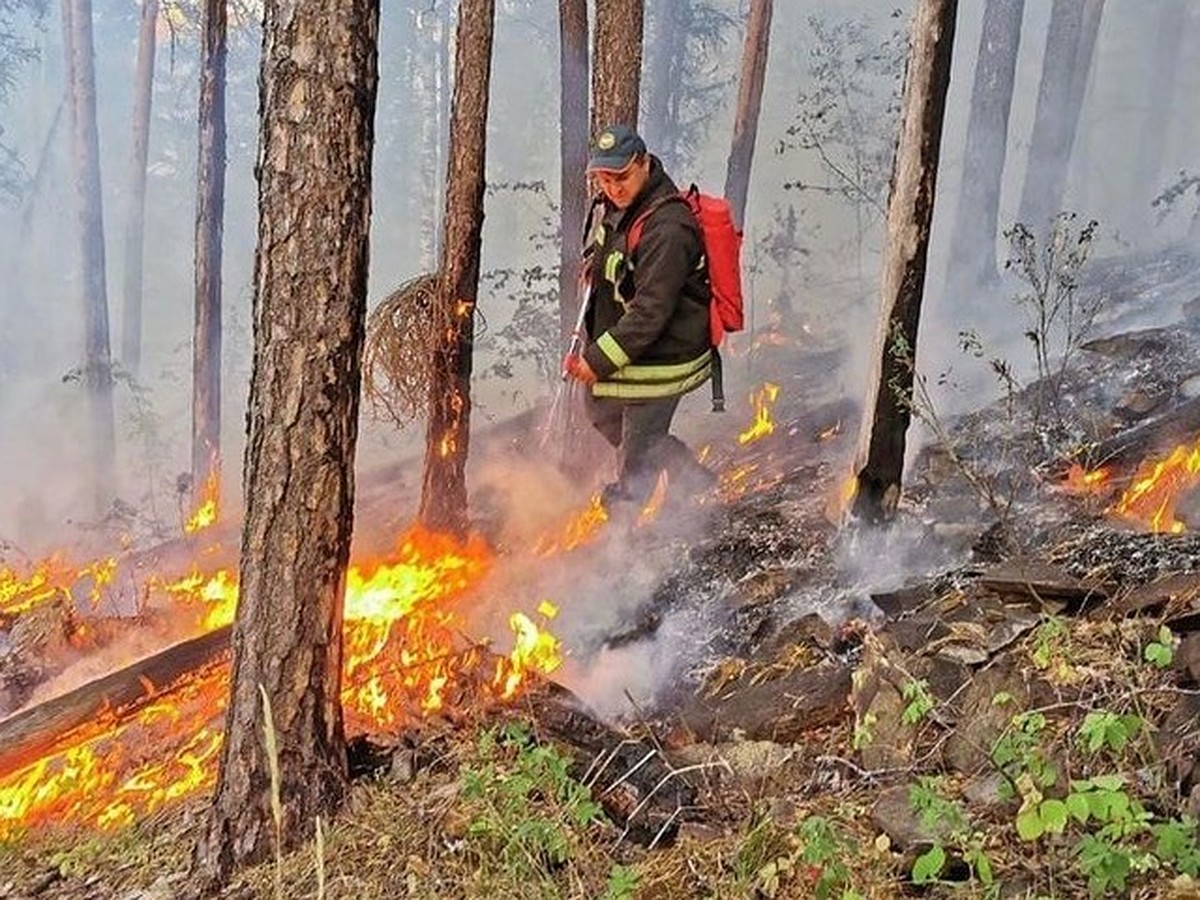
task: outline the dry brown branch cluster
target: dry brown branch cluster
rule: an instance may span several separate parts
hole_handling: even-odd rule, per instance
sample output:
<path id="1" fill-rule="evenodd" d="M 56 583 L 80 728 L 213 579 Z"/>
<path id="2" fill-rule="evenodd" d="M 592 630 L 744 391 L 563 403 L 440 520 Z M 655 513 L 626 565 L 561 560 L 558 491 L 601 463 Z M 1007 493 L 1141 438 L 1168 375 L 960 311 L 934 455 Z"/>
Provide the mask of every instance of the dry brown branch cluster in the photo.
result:
<path id="1" fill-rule="evenodd" d="M 451 325 L 447 305 L 437 302 L 439 278 L 436 273 L 426 273 L 411 279 L 381 301 L 368 317 L 363 363 L 363 393 L 376 412 L 389 418 L 402 427 L 424 413 L 428 407 L 432 379 L 435 342 Z"/>

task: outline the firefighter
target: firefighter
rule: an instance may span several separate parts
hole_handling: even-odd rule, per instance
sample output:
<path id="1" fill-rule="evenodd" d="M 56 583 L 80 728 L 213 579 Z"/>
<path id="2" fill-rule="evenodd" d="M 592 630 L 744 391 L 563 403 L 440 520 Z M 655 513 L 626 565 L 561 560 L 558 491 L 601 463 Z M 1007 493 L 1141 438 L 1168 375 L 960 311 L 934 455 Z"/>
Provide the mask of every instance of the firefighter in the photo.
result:
<path id="1" fill-rule="evenodd" d="M 676 499 L 707 489 L 717 479 L 669 429 L 681 397 L 710 380 L 714 357 L 710 334 L 710 287 L 699 227 L 686 202 L 682 202 L 676 186 L 633 128 L 614 124 L 601 130 L 591 143 L 587 169 L 598 194 L 592 215 L 597 217 L 585 250 L 591 285 L 586 327 L 587 343 L 580 355 L 567 357 L 567 374 L 591 388 L 587 411 L 592 424 L 617 452 L 617 480 L 603 488 L 602 499 L 610 516 L 636 512 L 650 496 L 661 472 L 668 472 L 668 495 Z M 628 250 L 630 227 L 637 221 L 639 233 L 632 251 Z"/>

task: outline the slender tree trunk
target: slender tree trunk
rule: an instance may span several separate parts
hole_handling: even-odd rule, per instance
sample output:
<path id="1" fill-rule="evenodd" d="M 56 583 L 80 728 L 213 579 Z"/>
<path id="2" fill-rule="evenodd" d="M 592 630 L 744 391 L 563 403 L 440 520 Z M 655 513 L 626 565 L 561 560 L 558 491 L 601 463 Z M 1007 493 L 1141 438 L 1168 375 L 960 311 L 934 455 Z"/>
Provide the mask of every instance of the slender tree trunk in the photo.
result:
<path id="1" fill-rule="evenodd" d="M 143 0 L 139 31 L 134 94 L 132 145 L 129 196 L 127 200 L 121 357 L 124 367 L 135 376 L 139 372 L 141 360 L 144 242 L 148 152 L 156 45 L 156 33 L 159 5 L 158 0 Z"/>
<path id="2" fill-rule="evenodd" d="M 1051 218 L 1061 211 L 1071 153 L 1074 144 L 1104 0 L 1054 0 L 1043 58 L 1043 66 L 1019 214 L 1020 221 L 1036 234 L 1044 233 Z"/>
<path id="3" fill-rule="evenodd" d="M 597 0 L 593 56 L 592 105 L 592 133 L 597 132 L 606 125 L 619 123 L 638 127 L 640 77 L 642 57 L 643 17 L 643 0 Z"/>
<path id="4" fill-rule="evenodd" d="M 731 205 L 735 225 L 740 231 L 744 226 L 749 182 L 757 132 L 769 45 L 769 40 L 772 12 L 772 0 L 752 0 L 747 26 L 740 78 L 732 146 L 728 161 L 725 188 L 725 197 Z"/>
<path id="5" fill-rule="evenodd" d="M 96 110 L 92 8 L 90 0 L 64 0 L 62 6 L 72 132 L 72 153 L 75 189 L 78 203 L 82 293 L 85 329 L 85 359 L 82 375 L 89 399 L 89 414 L 93 446 L 91 454 L 94 497 L 97 513 L 106 508 L 115 491 L 115 433 L 111 355 L 108 310 L 99 145 Z"/>
<path id="6" fill-rule="evenodd" d="M 559 0 L 560 50 L 560 178 L 561 226 L 559 289 L 560 336 L 563 344 L 567 342 L 578 311 L 579 296 L 577 288 L 581 262 L 581 242 L 587 203 L 586 167 L 588 120 L 588 25 L 586 0 Z"/>
<path id="7" fill-rule="evenodd" d="M 973 84 L 961 186 L 952 238 L 949 265 L 949 290 L 957 303 L 963 294 L 972 295 L 980 288 L 997 281 L 996 247 L 1001 187 L 1007 152 L 1008 129 L 1025 0 L 987 0 Z"/>
<path id="8" fill-rule="evenodd" d="M 680 85 L 684 65 L 683 56 L 688 51 L 687 44 L 692 0 L 668 0 L 649 6 L 644 27 L 643 44 L 649 44 L 655 50 L 644 57 L 639 115 L 641 124 L 639 129 L 647 144 L 662 160 L 667 171 L 675 171 L 680 161 L 679 145 L 680 133 L 678 117 Z"/>
<path id="9" fill-rule="evenodd" d="M 265 9 L 262 56 L 258 242 L 254 302 L 254 355 L 245 464 L 246 509 L 241 548 L 240 597 L 233 632 L 232 688 L 218 780 L 206 831 L 196 849 L 195 863 L 206 881 L 224 882 L 237 864 L 264 859 L 273 851 L 274 831 L 270 800 L 271 773 L 277 772 L 283 804 L 282 841 L 285 848 L 310 837 L 315 817 L 329 815 L 341 802 L 348 781 L 340 696 L 344 581 L 352 530 L 354 469 L 367 286 L 373 132 L 376 93 L 379 0 L 299 4 L 268 0 Z M 278 758 L 267 759 L 263 729 L 271 721 Z"/>
<path id="10" fill-rule="evenodd" d="M 1130 181 L 1132 202 L 1143 207 L 1149 215 L 1149 201 L 1161 191 L 1165 165 L 1167 144 L 1172 122 L 1179 116 L 1176 101 L 1180 76 L 1180 61 L 1188 24 L 1188 0 L 1161 0 L 1148 9 L 1159 19 L 1155 38 L 1150 50 L 1144 84 L 1145 107 L 1138 142 L 1135 177 Z"/>
<path id="11" fill-rule="evenodd" d="M 440 341 L 435 351 L 419 519 L 427 528 L 463 535 L 469 526 L 465 469 L 469 448 L 475 305 L 477 301 L 485 178 L 486 133 L 493 35 L 494 0 L 459 0 L 454 87 L 450 126 L 444 229 L 439 270 Z"/>
<path id="12" fill-rule="evenodd" d="M 226 128 L 225 113 L 227 9 L 226 0 L 205 0 L 203 28 L 201 34 L 201 67 L 199 109 L 199 141 L 195 238 L 195 297 L 194 302 L 192 475 L 195 489 L 199 491 L 212 474 L 220 471 L 222 303 L 222 247 L 226 154 Z"/>
<path id="13" fill-rule="evenodd" d="M 887 237 L 883 264 L 879 329 L 874 348 L 874 376 L 870 381 L 856 464 L 855 514 L 870 522 L 881 522 L 891 518 L 899 501 L 908 427 L 910 423 L 918 329 L 925 277 L 946 97 L 949 85 L 958 0 L 920 0 L 914 15 L 905 82 L 901 127 L 894 163 L 887 218 Z"/>

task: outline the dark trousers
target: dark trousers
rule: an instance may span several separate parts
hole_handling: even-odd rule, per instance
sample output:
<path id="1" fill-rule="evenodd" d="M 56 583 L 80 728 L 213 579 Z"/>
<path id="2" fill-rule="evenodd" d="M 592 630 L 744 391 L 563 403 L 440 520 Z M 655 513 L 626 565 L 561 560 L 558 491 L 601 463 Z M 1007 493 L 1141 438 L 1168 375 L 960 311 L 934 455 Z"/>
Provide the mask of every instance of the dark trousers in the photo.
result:
<path id="1" fill-rule="evenodd" d="M 630 401 L 589 396 L 587 404 L 589 418 L 595 428 L 618 453 L 617 484 L 621 494 L 639 503 L 645 501 L 653 490 L 660 472 L 666 469 L 673 485 L 676 480 L 703 469 L 693 456 L 687 445 L 669 432 L 670 425 L 680 400 L 679 396 L 643 401 Z"/>

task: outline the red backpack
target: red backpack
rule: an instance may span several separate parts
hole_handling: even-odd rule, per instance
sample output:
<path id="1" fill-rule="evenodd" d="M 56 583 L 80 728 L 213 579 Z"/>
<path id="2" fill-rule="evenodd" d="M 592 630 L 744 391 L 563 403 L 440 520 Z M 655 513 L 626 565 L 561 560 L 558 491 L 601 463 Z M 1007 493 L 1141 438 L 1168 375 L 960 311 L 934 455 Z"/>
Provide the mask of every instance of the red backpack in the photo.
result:
<path id="1" fill-rule="evenodd" d="M 730 207 L 725 198 L 703 193 L 693 184 L 689 189 L 679 191 L 679 197 L 688 205 L 700 228 L 709 275 L 712 294 L 710 310 L 710 331 L 713 348 L 719 347 L 726 333 L 741 331 L 744 327 L 744 308 L 741 284 L 740 252 L 743 236 L 734 224 Z M 634 220 L 627 233 L 627 250 L 630 256 L 640 239 L 646 220 L 654 211 L 675 197 L 667 197 L 654 202 Z"/>

